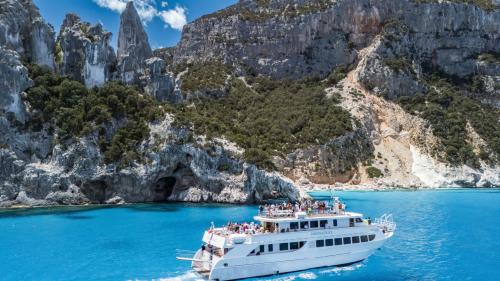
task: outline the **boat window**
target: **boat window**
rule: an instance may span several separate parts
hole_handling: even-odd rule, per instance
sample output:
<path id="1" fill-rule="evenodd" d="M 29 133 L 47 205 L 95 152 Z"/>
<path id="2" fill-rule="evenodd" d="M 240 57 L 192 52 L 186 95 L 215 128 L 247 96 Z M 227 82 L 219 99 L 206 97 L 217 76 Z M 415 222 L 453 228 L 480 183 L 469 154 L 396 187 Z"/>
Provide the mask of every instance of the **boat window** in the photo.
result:
<path id="1" fill-rule="evenodd" d="M 352 239 L 352 243 L 360 243 L 360 239 L 359 236 L 353 236 Z"/>
<path id="2" fill-rule="evenodd" d="M 269 244 L 268 247 L 268 252 L 273 252 L 273 244 Z"/>
<path id="3" fill-rule="evenodd" d="M 301 229 L 307 229 L 309 226 L 309 222 L 307 221 L 304 221 L 300 222 L 300 225 Z"/>
<path id="4" fill-rule="evenodd" d="M 370 234 L 369 237 L 369 241 L 371 241 L 375 239 L 375 234 Z"/>
<path id="5" fill-rule="evenodd" d="M 334 241 L 335 241 L 335 245 L 342 245 L 342 238 L 335 238 Z"/>
<path id="6" fill-rule="evenodd" d="M 354 227 L 355 225 L 354 224 L 354 220 L 355 219 L 351 218 L 349 220 L 349 225 L 350 227 Z"/>
<path id="7" fill-rule="evenodd" d="M 299 229 L 299 223 L 297 222 L 290 222 L 290 229 L 294 230 Z"/>
<path id="8" fill-rule="evenodd" d="M 361 242 L 367 242 L 368 241 L 368 237 L 365 235 L 363 235 L 359 238 L 361 238 Z"/>
<path id="9" fill-rule="evenodd" d="M 326 239 L 325 241 L 325 245 L 328 246 L 333 246 L 333 239 Z"/>
<path id="10" fill-rule="evenodd" d="M 304 243 L 306 242 L 302 241 L 300 242 L 299 243 L 299 247 L 301 248 L 306 244 Z"/>
<path id="11" fill-rule="evenodd" d="M 358 223 L 359 223 L 363 222 L 361 218 L 356 218 L 355 222 L 356 221 Z"/>
<path id="12" fill-rule="evenodd" d="M 327 222 L 327 220 L 320 220 L 320 227 L 324 227 L 323 228 L 326 226 Z"/>
<path id="13" fill-rule="evenodd" d="M 344 237 L 343 240 L 343 244 L 351 244 L 351 237 Z"/>
<path id="14" fill-rule="evenodd" d="M 333 221 L 333 226 L 337 226 L 337 221 L 335 218 Z"/>
<path id="15" fill-rule="evenodd" d="M 297 242 L 291 242 L 290 245 L 290 250 L 295 250 L 299 249 L 299 243 Z"/>
<path id="16" fill-rule="evenodd" d="M 316 240 L 316 247 L 324 247 L 324 240 Z"/>
<path id="17" fill-rule="evenodd" d="M 259 250 L 260 252 L 264 252 L 265 250 L 265 246 L 264 245 L 260 245 Z"/>
<path id="18" fill-rule="evenodd" d="M 288 249 L 288 243 L 280 243 L 279 245 L 280 251 L 287 251 Z"/>
<path id="19" fill-rule="evenodd" d="M 255 250 L 253 250 L 249 253 L 251 254 L 255 254 Z"/>
<path id="20" fill-rule="evenodd" d="M 310 227 L 313 228 L 318 228 L 318 221 L 310 221 Z"/>

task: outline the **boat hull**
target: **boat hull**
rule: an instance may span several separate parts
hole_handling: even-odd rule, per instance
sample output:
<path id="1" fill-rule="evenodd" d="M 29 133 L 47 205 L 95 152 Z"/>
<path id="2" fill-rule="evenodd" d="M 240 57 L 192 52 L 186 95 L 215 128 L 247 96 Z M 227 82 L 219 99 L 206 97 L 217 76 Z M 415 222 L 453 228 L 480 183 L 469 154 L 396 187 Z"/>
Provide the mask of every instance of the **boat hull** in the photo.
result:
<path id="1" fill-rule="evenodd" d="M 209 275 L 209 280 L 232 280 L 264 276 L 287 273 L 323 267 L 329 267 L 357 263 L 367 258 L 385 243 L 383 241 L 374 241 L 370 247 L 359 247 L 355 246 L 347 247 L 338 247 L 344 249 L 338 249 L 332 252 L 332 249 L 326 248 L 322 251 L 309 251 L 299 251 L 294 255 L 284 259 L 279 258 L 272 260 L 268 258 L 260 260 L 256 258 L 251 259 L 249 258 L 239 260 L 230 260 L 220 259 L 214 266 Z"/>

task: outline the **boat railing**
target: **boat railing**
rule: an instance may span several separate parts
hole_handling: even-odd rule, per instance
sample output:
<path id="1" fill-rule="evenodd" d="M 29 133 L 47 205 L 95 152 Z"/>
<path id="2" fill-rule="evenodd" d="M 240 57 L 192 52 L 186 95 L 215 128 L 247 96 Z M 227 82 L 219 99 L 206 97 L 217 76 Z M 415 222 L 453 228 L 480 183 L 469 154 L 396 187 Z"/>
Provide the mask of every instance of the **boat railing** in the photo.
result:
<path id="1" fill-rule="evenodd" d="M 396 224 L 393 220 L 393 218 L 392 214 L 383 214 L 380 218 L 376 218 L 375 220 L 375 224 L 379 226 L 386 232 L 393 232 L 396 228 Z"/>
<path id="2" fill-rule="evenodd" d="M 294 217 L 298 214 L 304 214 L 308 216 L 329 215 L 343 215 L 347 212 L 343 209 L 337 210 L 330 208 L 322 208 L 314 209 L 310 208 L 312 209 L 298 211 L 289 209 L 283 210 L 278 209 L 276 210 L 264 210 L 259 212 L 259 216 L 269 218 L 283 218 Z"/>

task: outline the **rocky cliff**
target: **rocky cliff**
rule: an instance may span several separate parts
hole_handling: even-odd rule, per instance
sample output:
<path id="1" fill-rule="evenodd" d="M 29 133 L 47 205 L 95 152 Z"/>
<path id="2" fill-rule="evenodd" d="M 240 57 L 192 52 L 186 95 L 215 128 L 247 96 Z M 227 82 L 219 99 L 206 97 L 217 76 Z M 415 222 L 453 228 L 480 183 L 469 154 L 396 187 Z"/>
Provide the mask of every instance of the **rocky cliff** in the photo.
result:
<path id="1" fill-rule="evenodd" d="M 132 84 L 138 83 L 140 75 L 144 74 L 145 69 L 144 64 L 146 59 L 152 58 L 152 51 L 148 41 L 148 37 L 144 29 L 140 18 L 132 2 L 129 2 L 126 7 L 121 16 L 121 20 L 118 41 L 118 52 L 117 50 L 119 65 L 118 65 L 121 75 L 122 82 Z"/>
<path id="2" fill-rule="evenodd" d="M 66 16 L 56 41 L 51 27 L 44 22 L 35 6 L 28 0 L 0 0 L 0 206 L 137 202 L 174 200 L 254 203 L 275 198 L 297 199 L 309 188 L 321 186 L 386 188 L 393 187 L 500 186 L 500 86 L 500 13 L 496 2 L 480 1 L 478 5 L 435 1 L 331 0 L 244 0 L 233 6 L 197 20 L 184 27 L 181 40 L 176 47 L 152 51 L 140 19 L 131 2 L 122 14 L 116 56 L 110 44 L 111 36 L 100 24 L 90 25 L 73 13 Z M 31 64 L 47 66 L 68 79 L 33 66 Z M 98 90 L 87 90 L 81 84 L 88 87 L 101 86 Z M 141 89 L 121 85 L 113 80 Z"/>
<path id="3" fill-rule="evenodd" d="M 348 76 L 326 92 L 342 95 L 343 104 L 360 122 L 362 134 L 358 134 L 357 144 L 367 140 L 368 145 L 357 146 L 352 144 L 342 146 L 341 155 L 332 158 L 329 147 L 301 150 L 292 153 L 284 167 L 289 177 L 306 182 L 338 183 L 347 177 L 347 182 L 372 185 L 433 186 L 485 186 L 498 185 L 498 134 L 480 128 L 488 126 L 497 131 L 499 121 L 498 108 L 499 92 L 500 15 L 498 2 L 489 1 L 472 4 L 430 1 L 332 1 L 270 0 L 266 1 L 241 1 L 233 6 L 202 18 L 186 26 L 172 59 L 174 65 L 203 63 L 215 57 L 232 66 L 236 76 L 268 75 L 277 79 L 297 79 L 305 77 L 330 78 L 338 67 L 347 67 Z M 430 92 L 459 100 L 464 96 L 472 98 L 471 103 L 480 102 L 487 108 L 491 123 L 481 124 L 482 117 L 470 116 L 463 120 L 438 115 L 450 110 L 449 104 L 438 103 L 440 114 L 410 110 L 405 98 L 409 97 L 414 108 L 418 98 Z M 352 159 L 361 166 L 345 174 L 339 173 L 339 167 L 350 166 Z M 481 152 L 486 162 L 474 160 L 468 155 Z M 450 82 L 444 88 L 436 84 L 437 79 Z M 367 171 L 381 171 L 371 175 L 382 179 L 370 180 Z M 474 138 L 473 130 L 482 130 L 481 136 Z M 366 162 L 367 153 L 376 157 Z M 442 127 L 456 128 L 456 134 Z M 407 135 L 410 131 L 416 134 L 409 139 Z M 348 154 L 344 161 L 337 161 Z M 416 123 L 422 124 L 415 130 Z M 488 144 L 482 148 L 479 143 Z"/>
<path id="4" fill-rule="evenodd" d="M 53 28 L 44 21 L 35 5 L 29 0 L 20 1 L 2 0 L 0 3 L 0 13 L 2 16 L 0 19 L 0 44 L 18 52 L 24 59 L 30 62 L 43 65 L 54 68 L 54 50 L 55 48 Z"/>
<path id="5" fill-rule="evenodd" d="M 76 14 L 67 14 L 61 27 L 60 33 L 57 39 L 56 47 L 56 53 L 57 63 L 60 69 L 61 73 L 83 83 L 89 87 L 100 86 L 113 77 L 116 67 L 116 56 L 114 50 L 110 45 L 111 33 L 104 30 L 101 24 L 92 25 L 86 22 L 82 22 Z"/>
<path id="6" fill-rule="evenodd" d="M 229 8 L 201 18 L 185 27 L 181 40 L 174 52 L 174 62 L 202 60 L 218 57 L 241 66 L 242 70 L 252 69 L 258 72 L 278 77 L 326 76 L 337 65 L 354 63 L 357 59 L 359 50 L 368 46 L 376 36 L 397 28 L 404 30 L 405 37 L 394 37 L 390 40 L 394 47 L 388 56 L 407 56 L 431 67 L 436 67 L 448 74 L 461 76 L 468 75 L 475 71 L 487 73 L 496 69 L 481 67 L 474 61 L 474 55 L 486 52 L 499 52 L 498 35 L 500 21 L 498 12 L 494 5 L 490 10 L 485 10 L 475 5 L 466 5 L 447 2 L 422 4 L 408 0 L 399 1 L 373 0 L 338 1 L 322 0 L 315 1 L 295 0 L 276 0 L 262 1 L 244 0 Z"/>

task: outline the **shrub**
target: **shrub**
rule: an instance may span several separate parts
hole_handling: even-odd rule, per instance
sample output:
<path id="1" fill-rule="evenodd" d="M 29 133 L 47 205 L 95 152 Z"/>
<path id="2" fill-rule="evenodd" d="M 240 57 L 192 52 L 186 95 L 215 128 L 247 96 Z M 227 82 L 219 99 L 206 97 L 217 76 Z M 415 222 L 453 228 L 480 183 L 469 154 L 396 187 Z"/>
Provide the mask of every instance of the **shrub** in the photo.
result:
<path id="1" fill-rule="evenodd" d="M 479 55 L 478 56 L 478 60 L 486 62 L 492 64 L 500 64 L 500 53 L 483 53 Z"/>
<path id="2" fill-rule="evenodd" d="M 329 86 L 333 86 L 337 84 L 339 82 L 346 77 L 347 73 L 347 69 L 346 65 L 342 64 L 334 68 L 334 69 L 328 76 L 326 80 L 327 85 Z"/>
<path id="3" fill-rule="evenodd" d="M 366 168 L 366 171 L 370 179 L 371 178 L 380 178 L 384 176 L 384 175 L 378 168 L 371 166 Z"/>

